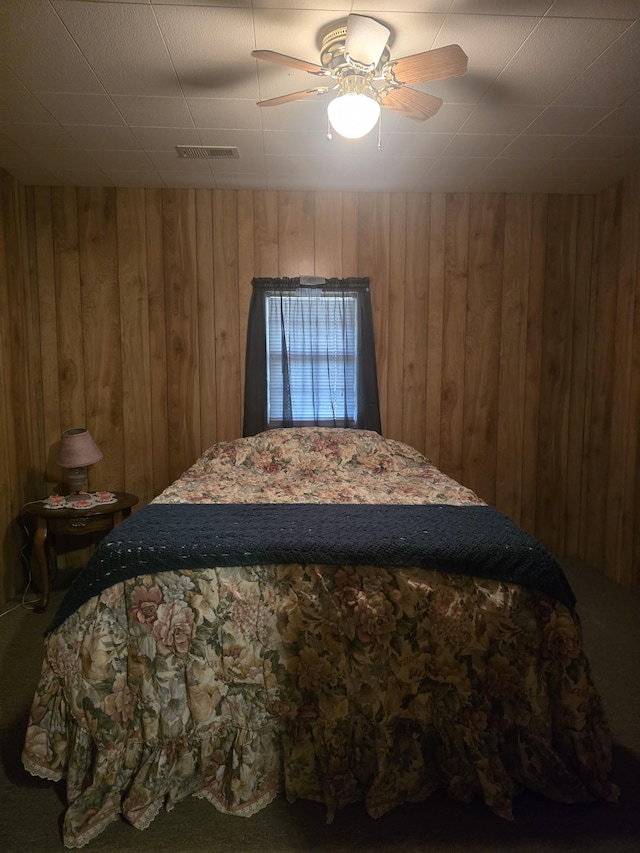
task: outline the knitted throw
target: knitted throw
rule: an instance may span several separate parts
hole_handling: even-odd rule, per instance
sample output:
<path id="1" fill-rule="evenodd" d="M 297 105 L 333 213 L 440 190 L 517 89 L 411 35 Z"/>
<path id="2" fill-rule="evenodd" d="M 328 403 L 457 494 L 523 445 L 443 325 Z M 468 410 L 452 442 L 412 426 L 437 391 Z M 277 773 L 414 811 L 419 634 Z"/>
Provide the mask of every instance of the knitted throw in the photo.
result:
<path id="1" fill-rule="evenodd" d="M 251 504 L 156 504 L 148 505 L 124 521 L 101 541 L 87 567 L 76 577 L 47 632 L 52 631 L 83 603 L 112 585 L 139 575 L 184 569 L 279 564 L 360 564 L 390 567 L 419 567 L 500 580 L 539 590 L 573 609 L 576 599 L 558 562 L 538 541 L 496 509 L 485 505 Z"/>

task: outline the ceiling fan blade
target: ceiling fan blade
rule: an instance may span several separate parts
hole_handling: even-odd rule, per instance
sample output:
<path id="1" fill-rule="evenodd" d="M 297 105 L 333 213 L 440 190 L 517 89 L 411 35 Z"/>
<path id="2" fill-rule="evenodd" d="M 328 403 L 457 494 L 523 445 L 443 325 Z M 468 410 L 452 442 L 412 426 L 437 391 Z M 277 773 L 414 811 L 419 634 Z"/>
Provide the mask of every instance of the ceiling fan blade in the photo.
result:
<path id="1" fill-rule="evenodd" d="M 365 66 L 377 65 L 390 35 L 390 30 L 384 25 L 372 18 L 354 14 L 350 14 L 347 19 L 345 47 L 348 57 Z"/>
<path id="2" fill-rule="evenodd" d="M 321 87 L 313 89 L 309 89 L 257 102 L 257 105 L 262 107 L 267 106 L 274 106 L 323 94 L 331 90 L 329 87 Z"/>
<path id="3" fill-rule="evenodd" d="M 329 71 L 320 65 L 272 51 L 268 50 L 255 50 L 251 52 L 251 56 L 258 59 L 275 63 L 305 71 L 312 74 L 316 74 L 324 76 L 330 75 Z"/>
<path id="4" fill-rule="evenodd" d="M 463 75 L 467 69 L 468 57 L 458 45 L 450 45 L 443 47 L 386 62 L 382 72 L 388 71 L 392 79 L 398 83 L 415 83 L 442 79 Z"/>
<path id="5" fill-rule="evenodd" d="M 436 114 L 443 102 L 441 98 L 405 87 L 400 87 L 393 89 L 387 90 L 386 94 L 381 92 L 381 106 L 400 113 L 409 118 L 420 121 L 427 119 Z"/>

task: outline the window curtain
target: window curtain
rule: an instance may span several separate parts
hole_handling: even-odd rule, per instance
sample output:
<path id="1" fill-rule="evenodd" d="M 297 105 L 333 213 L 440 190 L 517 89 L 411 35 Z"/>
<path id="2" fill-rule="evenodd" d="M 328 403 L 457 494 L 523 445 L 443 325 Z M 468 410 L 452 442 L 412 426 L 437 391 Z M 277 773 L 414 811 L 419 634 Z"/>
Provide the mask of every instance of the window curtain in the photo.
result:
<path id="1" fill-rule="evenodd" d="M 254 278 L 248 321 L 247 338 L 243 435 L 248 436 L 276 426 L 290 427 L 315 425 L 366 429 L 381 432 L 372 311 L 368 278 L 327 279 L 315 277 L 293 278 Z M 325 411 L 323 415 L 305 413 L 304 420 L 297 420 L 291 402 L 297 392 L 293 384 L 296 379 L 295 365 L 305 358 L 316 365 L 323 362 L 323 354 L 318 347 L 327 346 L 326 363 L 335 358 L 336 340 L 328 341 L 325 327 L 319 328 L 318 316 L 309 310 L 314 300 L 290 299 L 309 295 L 332 296 L 332 330 L 345 341 L 352 330 L 354 318 L 356 331 L 354 375 L 345 369 L 344 380 L 355 385 L 355 418 L 350 418 L 341 404 L 328 420 Z M 282 395 L 277 422 L 269 418 L 268 381 L 268 330 L 272 343 L 279 325 L 283 330 L 277 345 L 281 350 L 277 376 L 272 378 L 272 388 Z M 303 334 L 296 334 L 295 351 L 284 330 L 294 311 Z M 315 382 L 305 381 L 305 396 L 314 396 Z M 350 392 L 346 388 L 337 390 L 337 397 L 343 402 Z M 317 400 L 310 399 L 310 407 L 314 413 L 318 411 Z M 340 339 L 337 349 L 342 353 L 346 346 Z M 339 371 L 333 371 L 332 382 L 336 382 Z M 340 323 L 349 324 L 349 328 L 340 328 Z M 302 343 L 305 352 L 299 352 Z"/>

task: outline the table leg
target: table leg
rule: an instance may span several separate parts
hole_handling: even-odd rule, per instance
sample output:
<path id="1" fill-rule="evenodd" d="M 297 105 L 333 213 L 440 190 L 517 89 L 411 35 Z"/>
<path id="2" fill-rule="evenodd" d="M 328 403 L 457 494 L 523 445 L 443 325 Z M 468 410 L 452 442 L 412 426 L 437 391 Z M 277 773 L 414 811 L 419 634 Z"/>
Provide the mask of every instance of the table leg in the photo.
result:
<path id="1" fill-rule="evenodd" d="M 33 539 L 33 555 L 38 568 L 39 574 L 40 590 L 41 594 L 34 606 L 34 610 L 41 611 L 46 609 L 48 603 L 50 592 L 49 566 L 46 548 L 47 534 L 47 523 L 45 519 L 41 518 L 37 518 Z"/>

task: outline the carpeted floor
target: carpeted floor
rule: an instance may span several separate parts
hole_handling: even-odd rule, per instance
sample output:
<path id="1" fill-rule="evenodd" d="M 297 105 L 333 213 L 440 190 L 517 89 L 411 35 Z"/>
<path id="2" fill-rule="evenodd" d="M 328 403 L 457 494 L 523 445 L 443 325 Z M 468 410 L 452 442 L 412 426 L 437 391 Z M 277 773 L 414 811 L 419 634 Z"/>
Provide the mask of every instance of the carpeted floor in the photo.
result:
<path id="1" fill-rule="evenodd" d="M 306 802 L 288 803 L 282 797 L 249 820 L 222 815 L 206 802 L 193 798 L 179 804 L 171 813 L 162 812 L 148 829 L 141 833 L 124 822 L 115 823 L 86 847 L 90 853 L 110 853 L 219 851 L 223 853 L 345 853 L 353 851 L 404 853 L 423 851 L 453 853 L 548 853 L 591 852 L 636 853 L 640 850 L 640 597 L 629 595 L 596 572 L 573 560 L 564 564 L 577 597 L 587 650 L 597 684 L 605 702 L 615 739 L 614 780 L 623 788 L 620 803 L 613 805 L 562 806 L 525 793 L 517 799 L 514 822 L 501 821 L 479 802 L 463 806 L 438 793 L 424 803 L 404 806 L 374 822 L 359 805 L 350 806 L 339 813 L 332 825 L 326 825 L 324 806 Z M 31 777 L 22 767 L 20 757 L 30 701 L 37 681 L 42 658 L 42 634 L 61 597 L 57 591 L 45 615 L 18 608 L 0 618 L 0 848 L 8 853 L 35 853 L 64 850 L 59 831 L 64 807 L 64 786 Z"/>

